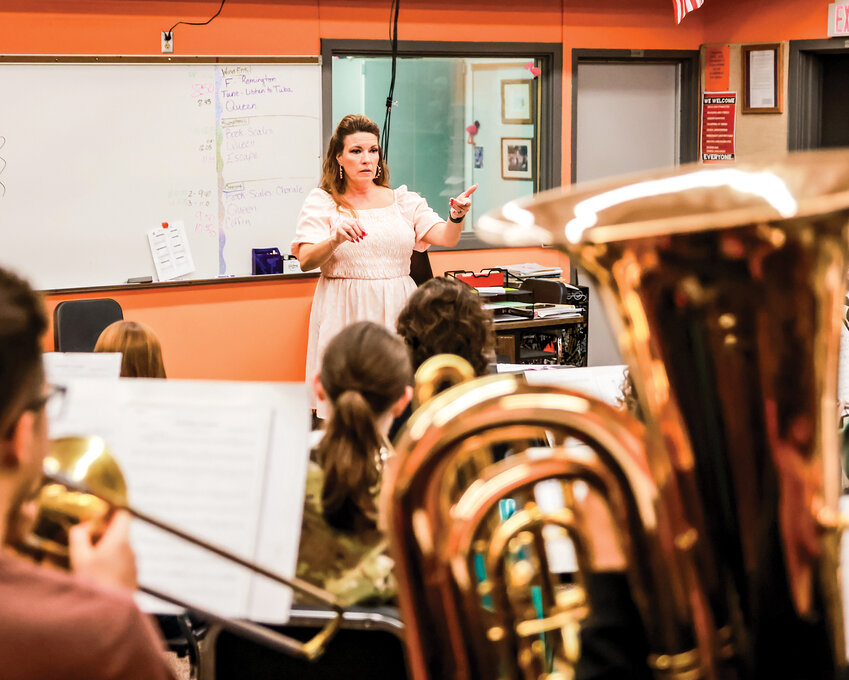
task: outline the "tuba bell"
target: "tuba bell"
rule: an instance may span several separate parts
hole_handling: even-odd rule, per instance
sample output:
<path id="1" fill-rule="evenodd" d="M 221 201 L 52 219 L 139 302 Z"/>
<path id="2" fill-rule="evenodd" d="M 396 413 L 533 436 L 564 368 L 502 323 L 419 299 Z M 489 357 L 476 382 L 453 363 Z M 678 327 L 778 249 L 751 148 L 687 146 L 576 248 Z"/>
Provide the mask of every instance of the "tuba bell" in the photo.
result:
<path id="1" fill-rule="evenodd" d="M 548 243 L 564 251 L 596 281 L 636 388 L 646 427 L 590 398 L 559 389 L 531 386 L 513 375 L 484 378 L 443 392 L 414 414 L 398 441 L 386 521 L 398 569 L 410 662 L 415 678 L 567 678 L 578 654 L 568 632 L 593 608 L 580 576 L 589 569 L 594 539 L 568 489 L 583 480 L 605 500 L 625 557 L 627 578 L 651 650 L 646 662 L 656 678 L 836 678 L 846 665 L 838 554 L 842 522 L 836 509 L 840 490 L 836 412 L 837 364 L 849 234 L 849 152 L 826 150 L 730 168 L 695 165 L 551 191 L 529 200 L 512 202 L 480 220 L 477 233 L 494 244 L 520 246 Z M 454 471 L 495 443 L 517 441 L 544 430 L 550 453 L 541 458 L 522 453 L 488 465 L 474 482 L 457 485 Z M 575 544 L 580 570 L 568 600 L 547 575 L 543 527 L 565 531 Z M 565 483 L 563 510 L 541 510 L 531 489 L 546 479 Z M 500 503 L 512 499 L 524 505 L 515 522 L 494 515 Z M 531 586 L 541 593 L 536 613 L 516 598 Z M 577 454 L 569 438 L 581 440 L 589 449 Z"/>

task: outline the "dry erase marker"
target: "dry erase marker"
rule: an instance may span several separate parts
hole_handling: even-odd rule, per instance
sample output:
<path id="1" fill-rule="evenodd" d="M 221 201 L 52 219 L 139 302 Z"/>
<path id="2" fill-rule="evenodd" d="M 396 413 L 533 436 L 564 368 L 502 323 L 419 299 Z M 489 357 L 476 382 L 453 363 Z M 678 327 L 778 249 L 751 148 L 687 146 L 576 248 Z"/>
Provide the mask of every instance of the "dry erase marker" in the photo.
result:
<path id="1" fill-rule="evenodd" d="M 162 222 L 161 225 L 163 228 L 167 229 L 169 226 L 168 222 Z"/>

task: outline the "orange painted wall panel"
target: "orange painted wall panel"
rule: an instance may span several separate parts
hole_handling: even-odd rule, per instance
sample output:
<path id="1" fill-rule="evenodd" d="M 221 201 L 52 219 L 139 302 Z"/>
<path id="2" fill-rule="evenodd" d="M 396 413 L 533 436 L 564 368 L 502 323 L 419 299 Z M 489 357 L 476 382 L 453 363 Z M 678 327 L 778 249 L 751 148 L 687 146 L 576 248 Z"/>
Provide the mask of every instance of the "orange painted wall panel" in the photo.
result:
<path id="1" fill-rule="evenodd" d="M 828 6 L 832 0 L 783 0 L 776 2 L 769 0 L 707 0 L 702 8 L 705 30 L 705 43 L 723 42 L 728 43 L 774 42 L 786 40 L 827 38 L 827 28 Z"/>
<path id="2" fill-rule="evenodd" d="M 199 22 L 207 20 L 218 7 L 216 2 L 165 2 L 153 0 L 54 0 L 44 1 L 10 0 L 0 5 L 0 54 L 118 54 L 123 55 L 160 54 L 160 33 L 181 20 Z M 206 26 L 179 26 L 175 31 L 175 55 L 314 55 L 319 53 L 319 28 L 317 2 L 249 2 L 229 0 L 219 17 Z"/>
<path id="3" fill-rule="evenodd" d="M 415 0 L 402 3 L 399 20 L 399 40 L 494 42 L 558 42 L 562 41 L 561 20 L 561 2 L 557 0 L 532 0 L 520 3 L 479 0 L 467 0 L 461 3 L 448 1 Z M 349 0 L 322 0 L 320 4 L 321 34 L 322 38 L 357 38 L 386 39 L 388 35 L 389 3 L 372 0 L 353 2 Z"/>
<path id="4" fill-rule="evenodd" d="M 109 296 L 117 300 L 122 307 L 125 319 L 141 321 L 150 325 L 160 337 L 167 374 L 172 378 L 303 381 L 310 305 L 317 279 L 302 279 L 293 281 L 273 281 L 206 285 L 175 288 L 52 296 L 46 298 L 47 309 L 52 321 L 53 308 L 62 300 Z M 52 325 L 46 343 L 46 350 L 53 350 Z"/>

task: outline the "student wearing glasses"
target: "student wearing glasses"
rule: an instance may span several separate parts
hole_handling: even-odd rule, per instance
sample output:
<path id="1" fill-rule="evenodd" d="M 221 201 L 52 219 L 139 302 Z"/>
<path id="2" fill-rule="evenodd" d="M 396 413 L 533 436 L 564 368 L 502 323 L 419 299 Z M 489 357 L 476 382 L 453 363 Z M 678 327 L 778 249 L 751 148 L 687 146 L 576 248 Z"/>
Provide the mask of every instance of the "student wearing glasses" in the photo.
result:
<path id="1" fill-rule="evenodd" d="M 78 525 L 70 531 L 71 574 L 38 566 L 9 550 L 28 529 L 27 504 L 41 483 L 43 461 L 48 449 L 47 418 L 48 402 L 61 397 L 61 392 L 45 386 L 41 355 L 41 340 L 47 324 L 41 301 L 25 281 L 0 268 L 0 540 L 5 548 L 0 555 L 0 658 L 3 680 L 52 680 L 74 676 L 91 680 L 166 680 L 173 677 L 163 657 L 161 644 L 150 621 L 137 609 L 132 597 L 136 577 L 135 560 L 128 541 L 129 516 L 116 512 L 98 540 L 87 525 Z"/>

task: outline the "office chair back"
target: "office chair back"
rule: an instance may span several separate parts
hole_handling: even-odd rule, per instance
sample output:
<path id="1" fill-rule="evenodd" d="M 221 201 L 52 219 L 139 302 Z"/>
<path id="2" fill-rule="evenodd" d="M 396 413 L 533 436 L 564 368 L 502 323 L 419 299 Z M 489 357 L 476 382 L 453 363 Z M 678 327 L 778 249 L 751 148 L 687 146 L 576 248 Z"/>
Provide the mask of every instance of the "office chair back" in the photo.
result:
<path id="1" fill-rule="evenodd" d="M 412 251 L 411 260 L 410 275 L 418 287 L 433 277 L 433 273 L 427 252 Z"/>
<path id="2" fill-rule="evenodd" d="M 64 301 L 58 304 L 54 311 L 54 347 L 57 352 L 92 352 L 103 329 L 112 323 L 123 319 L 122 308 L 118 302 L 109 298 Z"/>
<path id="3" fill-rule="evenodd" d="M 533 293 L 534 301 L 540 303 L 573 304 L 579 306 L 586 306 L 588 297 L 588 289 L 583 286 L 574 286 L 555 279 L 529 278 L 522 281 L 521 290 L 529 290 Z"/>

